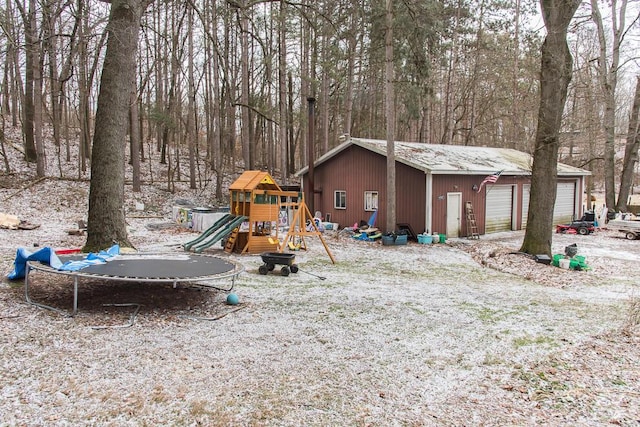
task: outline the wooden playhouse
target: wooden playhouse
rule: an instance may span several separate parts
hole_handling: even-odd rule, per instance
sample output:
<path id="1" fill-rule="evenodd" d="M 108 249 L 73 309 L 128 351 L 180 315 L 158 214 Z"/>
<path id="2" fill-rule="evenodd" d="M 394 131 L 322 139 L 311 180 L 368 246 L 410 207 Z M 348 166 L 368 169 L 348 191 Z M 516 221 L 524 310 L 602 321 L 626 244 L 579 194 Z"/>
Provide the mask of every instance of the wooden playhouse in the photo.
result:
<path id="1" fill-rule="evenodd" d="M 279 249 L 278 225 L 282 215 L 287 215 L 286 211 L 282 211 L 283 204 L 282 199 L 296 199 L 302 195 L 296 191 L 283 191 L 267 172 L 259 171 L 245 171 L 230 187 L 230 210 L 231 214 L 248 218 L 242 225 L 233 230 L 226 242 L 225 251 L 231 252 L 255 254 Z"/>

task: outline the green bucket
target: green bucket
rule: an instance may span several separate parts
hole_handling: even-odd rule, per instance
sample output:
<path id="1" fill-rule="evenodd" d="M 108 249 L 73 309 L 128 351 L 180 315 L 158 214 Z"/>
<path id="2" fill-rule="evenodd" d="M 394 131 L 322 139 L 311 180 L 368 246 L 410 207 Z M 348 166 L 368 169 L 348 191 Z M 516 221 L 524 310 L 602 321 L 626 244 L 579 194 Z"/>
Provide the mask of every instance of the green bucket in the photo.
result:
<path id="1" fill-rule="evenodd" d="M 553 256 L 552 265 L 556 267 L 559 267 L 559 261 L 564 258 L 564 255 L 560 254 L 556 254 L 554 255 Z"/>
<path id="2" fill-rule="evenodd" d="M 439 234 L 439 243 L 445 243 L 446 241 L 446 235 L 444 234 Z"/>
<path id="3" fill-rule="evenodd" d="M 588 269 L 588 267 L 585 261 L 585 257 L 584 256 L 576 255 L 571 259 L 570 264 L 570 269 L 574 269 L 583 270 Z"/>

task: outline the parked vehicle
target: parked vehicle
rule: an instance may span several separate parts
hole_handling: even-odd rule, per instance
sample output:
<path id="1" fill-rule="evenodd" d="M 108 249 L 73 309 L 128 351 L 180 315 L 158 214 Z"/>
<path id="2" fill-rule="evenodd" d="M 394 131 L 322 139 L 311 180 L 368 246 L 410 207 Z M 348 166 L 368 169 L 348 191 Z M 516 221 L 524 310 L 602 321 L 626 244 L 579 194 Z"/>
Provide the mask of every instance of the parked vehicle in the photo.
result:
<path id="1" fill-rule="evenodd" d="M 626 239 L 631 240 L 635 240 L 640 238 L 640 220 L 629 220 L 615 219 L 609 221 L 607 225 L 608 229 L 616 230 L 625 233 Z"/>
<path id="2" fill-rule="evenodd" d="M 593 233 L 595 229 L 594 223 L 590 221 L 574 221 L 569 224 L 562 224 L 556 225 L 556 233 L 570 233 L 574 234 L 587 235 Z"/>

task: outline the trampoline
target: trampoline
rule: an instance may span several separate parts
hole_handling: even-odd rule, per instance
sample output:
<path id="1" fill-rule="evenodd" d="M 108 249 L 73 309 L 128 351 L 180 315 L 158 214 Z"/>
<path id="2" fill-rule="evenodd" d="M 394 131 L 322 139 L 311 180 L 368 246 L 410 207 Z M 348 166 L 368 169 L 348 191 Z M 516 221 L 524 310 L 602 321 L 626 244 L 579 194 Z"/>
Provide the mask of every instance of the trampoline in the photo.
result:
<path id="1" fill-rule="evenodd" d="M 45 263 L 37 261 L 27 261 L 24 279 L 26 300 L 29 304 L 73 316 L 78 312 L 78 290 L 80 278 L 108 281 L 171 284 L 176 287 L 178 283 L 189 283 L 225 291 L 231 291 L 234 286 L 236 277 L 244 271 L 244 267 L 237 263 L 214 256 L 198 254 L 142 254 L 134 254 L 118 255 L 104 264 L 95 264 L 76 271 L 70 271 L 58 270 Z M 33 301 L 29 293 L 30 275 L 31 270 L 47 273 L 67 276 L 73 279 L 73 311 L 69 313 L 63 310 Z M 227 290 L 213 285 L 210 281 L 231 278 L 231 285 Z M 80 260 L 82 255 L 59 256 L 61 262 Z"/>

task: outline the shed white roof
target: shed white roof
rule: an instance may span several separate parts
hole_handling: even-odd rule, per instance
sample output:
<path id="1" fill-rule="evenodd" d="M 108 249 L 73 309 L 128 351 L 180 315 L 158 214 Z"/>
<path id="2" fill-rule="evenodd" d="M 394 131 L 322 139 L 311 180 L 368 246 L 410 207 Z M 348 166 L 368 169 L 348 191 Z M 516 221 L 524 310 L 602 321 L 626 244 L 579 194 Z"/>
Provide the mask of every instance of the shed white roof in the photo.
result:
<path id="1" fill-rule="evenodd" d="M 533 157 L 527 153 L 512 149 L 483 147 L 402 142 L 396 141 L 395 146 L 396 161 L 431 174 L 448 174 L 485 175 L 500 171 L 505 175 L 530 175 L 533 161 Z M 355 138 L 348 138 L 345 142 L 329 151 L 315 161 L 315 165 L 321 164 L 352 145 L 356 145 L 386 157 L 386 140 Z M 558 162 L 558 176 L 580 176 L 591 175 L 589 171 Z M 308 168 L 304 168 L 297 175 L 305 174 Z"/>

